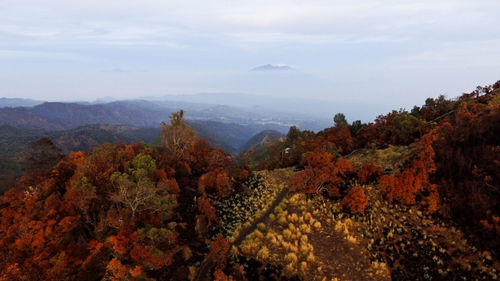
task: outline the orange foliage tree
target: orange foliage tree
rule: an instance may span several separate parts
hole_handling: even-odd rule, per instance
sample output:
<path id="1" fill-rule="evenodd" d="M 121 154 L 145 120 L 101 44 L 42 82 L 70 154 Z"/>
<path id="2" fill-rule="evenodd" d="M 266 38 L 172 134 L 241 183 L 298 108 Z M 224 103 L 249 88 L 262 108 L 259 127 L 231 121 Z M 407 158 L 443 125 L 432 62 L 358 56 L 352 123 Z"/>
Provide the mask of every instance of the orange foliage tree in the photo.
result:
<path id="1" fill-rule="evenodd" d="M 216 240 L 210 243 L 210 249 L 209 256 L 215 261 L 217 265 L 216 267 L 220 269 L 222 269 L 226 264 L 227 254 L 229 250 L 229 244 L 227 240 L 223 238 L 223 237 L 220 233 L 216 235 Z"/>
<path id="2" fill-rule="evenodd" d="M 441 200 L 443 215 L 449 217 L 481 237 L 485 243 L 498 248 L 500 244 L 500 232 L 496 231 L 497 227 L 492 227 L 500 216 L 500 198 L 499 194 L 500 182 L 500 107 L 499 103 L 486 104 L 490 100 L 498 100 L 498 83 L 491 88 L 497 90 L 489 95 L 489 89 L 479 89 L 460 98 L 461 102 L 453 117 L 440 124 L 436 129 L 437 137 L 433 144 L 436 155 L 435 159 L 437 170 L 435 177 L 439 187 L 439 196 Z M 479 97 L 480 92 L 487 93 Z"/>
<path id="3" fill-rule="evenodd" d="M 374 181 L 380 177 L 383 173 L 382 168 L 373 163 L 374 162 L 368 162 L 370 163 L 365 163 L 360 169 L 357 174 L 358 180 L 361 184 L 365 184 Z"/>
<path id="4" fill-rule="evenodd" d="M 208 237 L 195 233 L 196 218 L 202 213 L 212 220 L 217 220 L 215 210 L 204 195 L 216 196 L 230 194 L 233 184 L 248 178 L 248 171 L 242 167 L 235 167 L 230 155 L 219 149 L 214 149 L 205 141 L 198 138 L 184 121 L 181 112 L 172 116 L 170 125 L 163 125 L 163 145 L 156 149 L 143 144 L 122 145 L 103 144 L 87 154 L 80 152 L 72 153 L 50 168 L 43 166 L 44 173 L 37 176 L 34 172 L 19 181 L 16 187 L 0 196 L 0 280 L 164 280 L 172 278 L 173 274 L 180 279 L 188 279 L 189 271 L 187 267 L 172 267 L 173 263 L 178 260 L 188 261 L 194 254 L 198 260 L 208 251 L 191 251 L 190 247 L 201 247 Z M 228 243 L 220 236 L 212 245 L 210 254 L 222 261 L 228 249 Z"/>
<path id="5" fill-rule="evenodd" d="M 71 154 L 58 163 L 47 178 L 41 178 L 36 185 L 29 185 L 10 190 L 0 197 L 0 255 L 6 258 L 0 259 L 0 280 L 101 280 L 104 276 L 110 280 L 148 280 L 152 276 L 168 276 L 177 252 L 184 247 L 178 238 L 185 224 L 174 220 L 184 219 L 180 212 L 174 217 L 177 201 L 183 189 L 176 181 L 175 165 L 157 164 L 157 159 L 164 160 L 158 152 L 143 145 L 117 145 L 105 144 L 87 155 L 80 152 Z M 199 176 L 206 171 L 196 171 Z M 192 239 L 182 239 L 195 243 Z"/>
<path id="6" fill-rule="evenodd" d="M 231 275 L 227 275 L 220 269 L 216 269 L 214 272 L 214 281 L 234 281 L 233 277 Z"/>
<path id="7" fill-rule="evenodd" d="M 363 190 L 360 186 L 356 186 L 349 189 L 346 195 L 343 199 L 342 201 L 343 205 L 349 209 L 351 213 L 363 213 L 368 204 L 368 199 Z"/>
<path id="8" fill-rule="evenodd" d="M 422 137 L 419 142 L 417 156 L 411 162 L 410 167 L 406 168 L 398 176 L 386 175 L 382 176 L 379 181 L 379 185 L 386 198 L 390 202 L 397 201 L 401 203 L 410 204 L 416 204 L 416 195 L 421 194 L 424 198 L 422 201 L 428 212 L 433 212 L 437 210 L 438 206 L 438 198 L 437 185 L 430 183 L 430 175 L 435 172 L 436 168 L 434 161 L 434 151 L 432 145 L 435 135 L 433 130 Z"/>
<path id="9" fill-rule="evenodd" d="M 325 191 L 331 196 L 339 196 L 340 192 L 339 188 L 344 182 L 348 174 L 354 171 L 348 160 L 341 158 L 337 159 L 334 163 L 332 155 L 326 152 L 311 152 L 305 159 L 305 166 L 303 171 L 292 177 L 290 183 L 292 192 L 302 192 L 309 194 L 319 193 Z"/>
<path id="10" fill-rule="evenodd" d="M 214 207 L 210 204 L 209 200 L 205 197 L 202 197 L 197 201 L 198 205 L 198 209 L 200 213 L 205 215 L 210 221 L 216 221 L 217 219 L 216 211 Z"/>
<path id="11" fill-rule="evenodd" d="M 201 176 L 198 182 L 198 187 L 201 194 L 206 194 L 206 190 L 215 190 L 219 196 L 224 196 L 228 195 L 231 190 L 232 185 L 227 172 L 220 168 L 217 168 L 214 170 L 206 173 Z"/>
<path id="12" fill-rule="evenodd" d="M 344 155 L 352 151 L 354 144 L 349 128 L 346 126 L 336 126 L 324 130 L 320 132 L 312 139 L 305 144 L 305 151 L 317 151 L 319 150 Z"/>

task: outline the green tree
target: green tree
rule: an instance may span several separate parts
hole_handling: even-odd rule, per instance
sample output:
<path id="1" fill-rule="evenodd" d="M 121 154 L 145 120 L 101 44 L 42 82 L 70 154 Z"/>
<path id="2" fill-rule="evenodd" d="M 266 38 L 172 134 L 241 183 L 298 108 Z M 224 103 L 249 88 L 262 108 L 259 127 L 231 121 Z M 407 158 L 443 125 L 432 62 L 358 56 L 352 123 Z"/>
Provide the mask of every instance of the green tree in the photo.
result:
<path id="1" fill-rule="evenodd" d="M 169 150 L 178 158 L 181 158 L 184 151 L 190 147 L 196 139 L 196 135 L 194 131 L 187 125 L 184 119 L 184 110 L 179 111 L 174 113 L 170 116 L 170 125 L 168 125 L 164 122 L 160 125 L 162 126 L 161 137 L 163 144 Z"/>
<path id="2" fill-rule="evenodd" d="M 369 126 L 365 123 L 362 123 L 361 120 L 355 120 L 357 121 L 353 121 L 351 125 L 350 124 L 349 129 L 350 131 L 352 136 L 356 135 L 356 134 L 360 129 Z"/>
<path id="3" fill-rule="evenodd" d="M 334 122 L 336 127 L 347 126 L 348 126 L 348 123 L 344 114 L 342 113 L 337 113 L 334 117 Z"/>
<path id="4" fill-rule="evenodd" d="M 394 114 L 392 121 L 394 129 L 394 133 L 393 140 L 396 143 L 400 143 L 407 144 L 411 142 L 418 137 L 419 127 L 423 125 L 423 121 L 419 120 L 418 118 L 410 114 L 406 111 L 402 110 Z"/>
<path id="5" fill-rule="evenodd" d="M 116 185 L 116 191 L 111 195 L 110 199 L 116 203 L 120 204 L 131 212 L 132 219 L 138 212 L 148 210 L 156 212 L 163 212 L 170 213 L 176 206 L 175 196 L 169 194 L 167 188 L 159 188 L 152 179 L 156 170 L 156 164 L 154 159 L 149 155 L 138 154 L 133 160 L 131 169 L 126 173 L 114 172 L 111 177 L 111 181 Z"/>
<path id="6" fill-rule="evenodd" d="M 296 126 L 291 126 L 288 133 L 286 137 L 287 142 L 292 143 L 296 140 L 301 136 L 301 132 L 300 131 Z"/>

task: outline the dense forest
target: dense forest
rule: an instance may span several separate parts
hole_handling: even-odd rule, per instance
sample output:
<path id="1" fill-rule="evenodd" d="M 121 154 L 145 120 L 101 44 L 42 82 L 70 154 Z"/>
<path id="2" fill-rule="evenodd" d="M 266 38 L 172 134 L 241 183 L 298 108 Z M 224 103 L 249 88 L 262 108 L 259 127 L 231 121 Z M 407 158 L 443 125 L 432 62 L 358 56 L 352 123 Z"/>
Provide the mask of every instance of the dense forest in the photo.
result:
<path id="1" fill-rule="evenodd" d="M 185 121 L 183 110 L 171 114 L 169 123 L 161 123 L 161 134 L 156 144 L 136 143 L 106 143 L 87 151 L 64 153 L 49 137 L 32 142 L 22 156 L 24 173 L 0 198 L 0 280 L 359 280 L 498 280 L 500 262 L 500 81 L 454 99 L 428 98 L 423 105 L 409 110 L 396 110 L 376 118 L 372 123 L 348 122 L 342 113 L 335 114 L 333 126 L 317 132 L 291 127 L 286 135 L 270 131 L 263 132 L 243 146 L 249 149 L 235 157 L 219 148 L 214 148 Z"/>

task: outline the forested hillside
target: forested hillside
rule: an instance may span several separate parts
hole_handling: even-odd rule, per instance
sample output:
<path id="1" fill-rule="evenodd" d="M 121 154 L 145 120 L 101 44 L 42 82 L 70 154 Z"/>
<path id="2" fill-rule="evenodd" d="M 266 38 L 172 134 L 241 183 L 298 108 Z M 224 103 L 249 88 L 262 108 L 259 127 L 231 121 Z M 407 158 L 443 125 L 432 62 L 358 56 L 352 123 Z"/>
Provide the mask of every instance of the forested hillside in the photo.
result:
<path id="1" fill-rule="evenodd" d="M 87 152 L 62 153 L 46 139 L 32 146 L 24 157 L 26 172 L 0 199 L 0 280 L 368 280 L 497 280 L 500 269 L 500 81 L 491 86 L 480 87 L 455 99 L 430 98 L 410 111 L 400 110 L 381 115 L 372 123 L 348 122 L 343 114 L 335 114 L 332 127 L 316 132 L 291 127 L 285 137 L 270 131 L 256 137 L 249 146 L 259 153 L 247 151 L 235 159 L 221 149 L 212 147 L 195 132 L 197 128 L 184 120 L 184 111 L 178 111 L 169 116 L 170 122 L 161 124 L 161 133 L 156 146 L 140 143 L 104 144 Z M 226 134 L 231 138 L 245 143 L 234 128 Z M 36 135 L 39 131 L 29 130 L 25 138 Z M 204 129 L 215 124 L 199 123 Z M 17 129 L 6 127 L 15 136 Z M 79 140 L 61 138 L 59 142 Z"/>
<path id="2" fill-rule="evenodd" d="M 230 124 L 235 124 L 253 126 L 260 126 L 261 130 L 270 129 L 281 131 L 286 130 L 290 124 L 296 124 L 303 128 L 316 130 L 324 124 L 323 120 L 319 121 L 312 120 L 308 117 L 293 118 L 290 114 L 284 114 L 277 112 L 252 112 L 248 109 L 212 104 L 204 104 L 184 102 L 166 101 L 124 100 L 106 103 L 88 104 L 90 103 L 46 102 L 30 107 L 22 106 L 0 107 L 0 125 L 7 125 L 20 128 L 54 130 L 64 130 L 92 124 L 102 124 L 125 125 L 144 127 L 158 127 L 161 122 L 168 119 L 171 114 L 182 108 L 186 111 L 186 119 L 193 121 L 212 121 Z M 17 102 L 10 100 L 13 104 Z"/>
<path id="3" fill-rule="evenodd" d="M 23 173 L 23 165 L 20 161 L 20 154 L 27 149 L 29 144 L 43 137 L 48 138 L 65 154 L 75 151 L 88 151 L 104 143 L 127 143 L 143 141 L 154 146 L 159 144 L 160 130 L 159 126 L 151 127 L 142 127 L 127 125 L 99 124 L 92 124 L 64 130 L 48 130 L 33 128 L 32 129 L 7 125 L 0 125 L 0 182 L 4 188 L 0 188 L 0 192 L 4 191 L 18 177 Z M 256 124 L 243 125 L 232 123 L 225 123 L 213 121 L 197 120 L 191 120 L 187 122 L 200 138 L 205 139 L 214 147 L 220 148 L 229 153 L 236 155 L 245 149 L 245 145 L 251 138 L 262 130 L 269 127 Z"/>

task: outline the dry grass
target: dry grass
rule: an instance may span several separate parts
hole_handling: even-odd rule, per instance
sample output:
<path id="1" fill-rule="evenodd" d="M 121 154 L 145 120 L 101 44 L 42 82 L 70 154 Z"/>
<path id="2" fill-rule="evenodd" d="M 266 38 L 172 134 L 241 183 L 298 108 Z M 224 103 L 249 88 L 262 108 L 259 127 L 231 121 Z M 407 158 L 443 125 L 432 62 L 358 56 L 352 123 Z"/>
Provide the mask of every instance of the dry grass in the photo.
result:
<path id="1" fill-rule="evenodd" d="M 354 167 L 358 169 L 364 164 L 367 163 L 372 162 L 381 167 L 385 169 L 389 168 L 395 170 L 402 166 L 409 158 L 412 155 L 414 146 L 413 145 L 407 146 L 394 146 L 390 145 L 387 149 L 365 149 L 353 155 L 348 158 L 351 164 Z"/>

